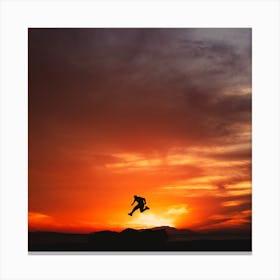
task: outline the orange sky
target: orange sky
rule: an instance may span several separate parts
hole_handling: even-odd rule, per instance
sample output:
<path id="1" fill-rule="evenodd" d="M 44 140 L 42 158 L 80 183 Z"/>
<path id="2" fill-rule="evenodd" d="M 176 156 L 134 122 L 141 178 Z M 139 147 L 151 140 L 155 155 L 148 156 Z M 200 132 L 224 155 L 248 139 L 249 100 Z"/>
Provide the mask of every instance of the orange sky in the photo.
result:
<path id="1" fill-rule="evenodd" d="M 106 229 L 120 230 L 127 227 L 144 228 L 165 225 L 198 230 L 231 228 L 250 229 L 251 225 L 251 29 L 29 29 L 29 205 L 29 230 L 44 230 L 70 232 L 87 232 Z M 132 217 L 128 216 L 134 194 L 145 197 L 150 210 L 143 213 L 136 212 Z"/>

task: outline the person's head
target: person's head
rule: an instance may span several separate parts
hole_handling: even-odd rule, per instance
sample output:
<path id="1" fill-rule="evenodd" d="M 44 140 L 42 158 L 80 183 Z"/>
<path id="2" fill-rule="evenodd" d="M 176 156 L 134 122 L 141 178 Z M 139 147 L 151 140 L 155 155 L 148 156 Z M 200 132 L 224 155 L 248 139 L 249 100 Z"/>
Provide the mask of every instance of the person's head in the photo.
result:
<path id="1" fill-rule="evenodd" d="M 134 195 L 134 198 L 137 198 L 137 195 Z"/>

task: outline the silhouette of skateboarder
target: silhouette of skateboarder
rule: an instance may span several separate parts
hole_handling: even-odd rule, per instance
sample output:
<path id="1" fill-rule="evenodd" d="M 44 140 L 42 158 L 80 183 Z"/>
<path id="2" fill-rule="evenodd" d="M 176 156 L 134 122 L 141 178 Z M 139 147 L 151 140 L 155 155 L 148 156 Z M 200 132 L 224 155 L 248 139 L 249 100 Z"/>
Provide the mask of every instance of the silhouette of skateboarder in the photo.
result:
<path id="1" fill-rule="evenodd" d="M 134 212 L 138 209 L 140 209 L 140 212 L 145 212 L 143 211 L 151 209 L 147 206 L 145 206 L 146 202 L 145 198 L 144 198 L 134 195 L 134 200 L 132 204 L 130 205 L 132 205 L 136 202 L 138 203 L 128 215 L 132 216 Z"/>

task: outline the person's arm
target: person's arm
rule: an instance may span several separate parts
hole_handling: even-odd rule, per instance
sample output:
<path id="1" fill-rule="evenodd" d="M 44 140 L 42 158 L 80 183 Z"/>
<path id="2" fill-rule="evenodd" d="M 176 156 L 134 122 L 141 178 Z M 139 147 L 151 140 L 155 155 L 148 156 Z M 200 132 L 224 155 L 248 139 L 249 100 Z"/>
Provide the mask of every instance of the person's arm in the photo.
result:
<path id="1" fill-rule="evenodd" d="M 146 204 L 146 202 L 145 198 L 143 198 L 144 204 Z"/>
<path id="2" fill-rule="evenodd" d="M 133 202 L 131 205 L 132 206 L 135 202 L 135 198 Z"/>

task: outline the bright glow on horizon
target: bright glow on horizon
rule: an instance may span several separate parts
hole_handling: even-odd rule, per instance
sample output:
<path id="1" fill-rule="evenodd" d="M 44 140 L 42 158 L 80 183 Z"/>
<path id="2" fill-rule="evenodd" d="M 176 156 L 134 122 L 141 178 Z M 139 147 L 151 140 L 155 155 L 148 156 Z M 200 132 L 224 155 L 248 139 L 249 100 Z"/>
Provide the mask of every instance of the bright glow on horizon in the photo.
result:
<path id="1" fill-rule="evenodd" d="M 167 226 L 174 227 L 174 223 L 173 223 L 171 218 L 160 217 L 160 216 L 153 213 L 147 213 L 144 215 L 136 215 L 136 213 L 133 217 L 133 220 L 129 223 L 127 224 L 131 227 L 133 227 L 139 229 L 144 228 L 148 228 L 162 226 Z"/>

